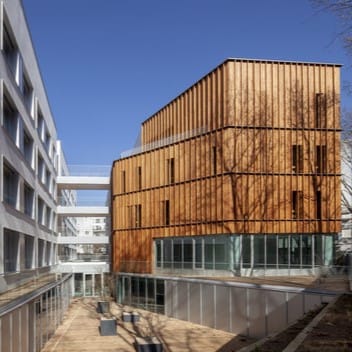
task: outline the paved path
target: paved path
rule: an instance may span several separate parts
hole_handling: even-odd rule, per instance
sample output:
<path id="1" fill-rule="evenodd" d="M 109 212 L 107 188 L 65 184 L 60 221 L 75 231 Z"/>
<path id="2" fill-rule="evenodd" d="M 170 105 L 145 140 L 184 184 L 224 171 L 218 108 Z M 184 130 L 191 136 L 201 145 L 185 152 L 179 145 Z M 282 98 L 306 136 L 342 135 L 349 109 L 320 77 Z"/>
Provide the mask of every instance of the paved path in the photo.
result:
<path id="1" fill-rule="evenodd" d="M 146 336 L 151 335 L 156 336 L 163 342 L 164 348 L 164 352 L 184 352 L 188 351 L 197 352 L 212 352 L 216 351 L 227 352 L 235 351 L 246 345 L 254 342 L 255 340 L 245 338 L 229 333 L 178 320 L 141 310 L 137 310 L 141 316 L 141 321 L 134 325 L 130 323 L 123 323 L 121 320 L 121 314 L 123 310 L 128 311 L 132 311 L 132 307 L 123 307 L 112 302 L 110 310 L 113 315 L 117 317 L 118 321 L 117 332 L 117 336 L 101 336 L 99 331 L 100 319 L 101 314 L 96 313 L 96 300 L 87 298 L 85 299 L 75 299 L 72 303 L 63 322 L 59 327 L 54 335 L 45 346 L 42 352 L 72 352 L 99 351 L 103 352 L 114 351 L 126 352 L 135 351 L 134 344 L 135 336 Z"/>

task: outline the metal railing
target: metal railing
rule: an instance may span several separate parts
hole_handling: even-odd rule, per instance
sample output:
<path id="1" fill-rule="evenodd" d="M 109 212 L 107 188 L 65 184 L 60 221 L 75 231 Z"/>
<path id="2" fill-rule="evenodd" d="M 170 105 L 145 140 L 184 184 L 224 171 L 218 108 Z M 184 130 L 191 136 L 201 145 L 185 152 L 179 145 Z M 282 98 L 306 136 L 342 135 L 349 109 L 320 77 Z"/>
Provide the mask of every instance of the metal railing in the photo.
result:
<path id="1" fill-rule="evenodd" d="M 110 258 L 109 255 L 105 254 L 79 254 L 78 252 L 78 254 L 74 256 L 70 255 L 59 255 L 59 260 L 61 263 L 66 262 L 76 262 L 74 263 L 81 262 L 110 262 Z"/>
<path id="2" fill-rule="evenodd" d="M 5 295 L 1 295 L 0 316 L 0 322 L 1 326 L 0 337 L 2 350 L 11 351 L 26 351 L 30 350 L 40 351 L 53 334 L 64 317 L 64 314 L 68 307 L 72 296 L 72 274 L 68 274 L 62 277 L 57 276 L 46 278 L 39 278 L 38 281 L 28 283 L 16 289 L 10 290 Z"/>
<path id="3" fill-rule="evenodd" d="M 75 204 L 70 204 L 68 203 L 66 198 L 61 196 L 58 197 L 58 204 L 61 206 L 73 207 L 80 206 L 109 206 L 110 204 L 110 199 L 108 199 L 107 195 L 103 194 L 100 198 L 99 196 L 93 197 L 92 196 L 88 197 L 84 197 L 80 195 L 76 200 Z"/>
<path id="4" fill-rule="evenodd" d="M 128 157 L 143 152 L 148 151 L 174 143 L 193 137 L 203 134 L 207 131 L 207 128 L 208 127 L 204 126 L 199 128 L 191 130 L 165 138 L 155 141 L 151 143 L 145 144 L 135 148 L 130 149 L 121 153 L 120 156 L 122 158 Z"/>
<path id="5" fill-rule="evenodd" d="M 94 176 L 109 177 L 110 175 L 111 169 L 111 165 L 68 165 L 69 175 L 70 176 Z"/>

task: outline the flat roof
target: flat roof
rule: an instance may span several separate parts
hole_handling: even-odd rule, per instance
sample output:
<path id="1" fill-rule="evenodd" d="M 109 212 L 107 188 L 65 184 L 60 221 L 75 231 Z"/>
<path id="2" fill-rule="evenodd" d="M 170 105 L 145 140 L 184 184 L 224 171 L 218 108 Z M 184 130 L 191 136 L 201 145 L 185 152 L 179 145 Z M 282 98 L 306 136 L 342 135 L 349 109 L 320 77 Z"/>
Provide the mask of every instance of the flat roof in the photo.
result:
<path id="1" fill-rule="evenodd" d="M 273 63 L 294 64 L 312 65 L 329 66 L 335 66 L 340 67 L 344 65 L 337 63 L 320 62 L 302 61 L 289 60 L 269 59 L 263 59 L 243 58 L 228 58 L 222 63 L 226 63 L 228 61 L 239 61 L 252 62 Z"/>

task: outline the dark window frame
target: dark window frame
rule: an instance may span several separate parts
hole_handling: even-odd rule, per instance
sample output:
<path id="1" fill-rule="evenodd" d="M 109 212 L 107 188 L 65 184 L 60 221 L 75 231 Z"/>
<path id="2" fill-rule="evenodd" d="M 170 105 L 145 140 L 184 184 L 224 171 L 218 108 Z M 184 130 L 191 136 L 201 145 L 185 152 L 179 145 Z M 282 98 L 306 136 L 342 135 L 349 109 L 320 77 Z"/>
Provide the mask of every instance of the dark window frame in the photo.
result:
<path id="1" fill-rule="evenodd" d="M 294 173 L 303 173 L 304 171 L 303 152 L 303 146 L 301 145 L 292 145 L 292 154 L 291 152 L 292 158 L 292 169 Z"/>
<path id="2" fill-rule="evenodd" d="M 291 201 L 292 205 L 292 219 L 303 219 L 304 215 L 304 202 L 303 191 L 292 191 L 292 197 Z"/>
<path id="3" fill-rule="evenodd" d="M 315 98 L 315 127 L 318 128 L 326 128 L 327 120 L 327 106 L 326 95 L 323 93 L 316 93 Z"/>
<path id="4" fill-rule="evenodd" d="M 327 149 L 326 145 L 318 145 L 316 146 L 315 157 L 315 161 L 316 173 L 321 174 L 326 173 L 327 171 Z"/>
<path id="5" fill-rule="evenodd" d="M 171 184 L 175 183 L 175 160 L 174 158 L 171 158 L 167 159 L 167 183 L 169 184 Z"/>

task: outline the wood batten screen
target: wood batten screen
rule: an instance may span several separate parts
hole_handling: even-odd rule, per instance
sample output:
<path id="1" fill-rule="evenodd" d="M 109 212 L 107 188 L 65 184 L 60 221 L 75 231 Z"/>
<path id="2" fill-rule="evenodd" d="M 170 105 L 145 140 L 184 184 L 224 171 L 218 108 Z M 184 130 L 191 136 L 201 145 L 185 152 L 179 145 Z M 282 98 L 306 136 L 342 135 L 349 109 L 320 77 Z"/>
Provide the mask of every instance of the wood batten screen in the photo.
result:
<path id="1" fill-rule="evenodd" d="M 114 270 L 145 272 L 151 272 L 153 238 L 176 236 L 231 234 L 337 233 L 340 229 L 340 177 L 339 136 L 340 132 L 339 101 L 339 65 L 229 59 L 200 80 L 142 124 L 142 145 L 164 140 L 160 146 L 114 162 L 112 188 L 113 198 Z M 129 218 L 129 208 L 136 205 L 141 205 L 139 227 L 132 227 Z M 187 133 L 204 128 L 201 133 Z M 168 201 L 166 217 L 164 200 Z M 172 138 L 176 135 L 184 138 Z"/>

